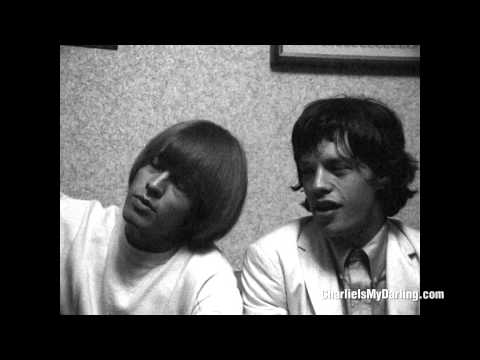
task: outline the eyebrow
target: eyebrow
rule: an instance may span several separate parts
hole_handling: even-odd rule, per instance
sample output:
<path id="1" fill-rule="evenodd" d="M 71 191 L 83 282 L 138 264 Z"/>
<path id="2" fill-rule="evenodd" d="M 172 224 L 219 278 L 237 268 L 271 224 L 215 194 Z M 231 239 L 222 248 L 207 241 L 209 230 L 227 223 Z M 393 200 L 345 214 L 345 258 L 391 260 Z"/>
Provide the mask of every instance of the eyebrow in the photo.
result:
<path id="1" fill-rule="evenodd" d="M 328 167 L 332 167 L 341 165 L 354 166 L 356 162 L 352 159 L 344 157 L 329 157 L 321 161 L 324 166 Z M 305 168 L 313 165 L 314 166 L 316 165 L 317 161 L 311 158 L 310 159 L 302 160 L 299 161 L 299 168 Z"/>
<path id="2" fill-rule="evenodd" d="M 354 162 L 352 159 L 343 157 L 338 157 L 340 158 L 329 158 L 325 160 L 325 164 L 328 165 L 332 166 L 337 165 L 346 165 L 350 166 L 354 164 Z"/>

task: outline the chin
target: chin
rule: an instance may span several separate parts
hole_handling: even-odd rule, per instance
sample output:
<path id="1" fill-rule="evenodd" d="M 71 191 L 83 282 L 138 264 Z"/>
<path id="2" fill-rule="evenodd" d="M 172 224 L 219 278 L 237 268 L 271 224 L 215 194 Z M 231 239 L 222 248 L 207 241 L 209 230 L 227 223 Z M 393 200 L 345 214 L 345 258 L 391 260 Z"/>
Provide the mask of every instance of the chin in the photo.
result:
<path id="1" fill-rule="evenodd" d="M 328 221 L 322 218 L 316 218 L 316 222 L 321 229 L 324 236 L 329 237 L 342 237 L 352 232 L 352 228 L 346 224 L 334 220 Z"/>
<path id="2" fill-rule="evenodd" d="M 146 225 L 145 220 L 140 217 L 136 214 L 134 210 L 127 206 L 125 206 L 122 213 L 123 218 L 127 224 L 132 225 L 138 228 L 145 227 Z"/>

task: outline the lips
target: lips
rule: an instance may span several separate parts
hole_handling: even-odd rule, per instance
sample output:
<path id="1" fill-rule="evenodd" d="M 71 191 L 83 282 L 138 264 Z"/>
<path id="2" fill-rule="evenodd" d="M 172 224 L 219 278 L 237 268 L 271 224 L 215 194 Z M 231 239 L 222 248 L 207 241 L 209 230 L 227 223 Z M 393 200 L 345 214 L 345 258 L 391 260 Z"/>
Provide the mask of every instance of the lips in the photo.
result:
<path id="1" fill-rule="evenodd" d="M 155 209 L 149 200 L 142 196 L 137 195 L 133 195 L 133 197 L 139 201 L 142 204 L 147 207 L 152 211 L 155 212 Z"/>
<path id="2" fill-rule="evenodd" d="M 330 201 L 324 200 L 326 201 L 319 201 L 314 204 L 314 207 L 316 211 L 321 212 L 326 212 L 328 211 L 335 210 L 341 207 L 342 205 L 332 201 Z"/>

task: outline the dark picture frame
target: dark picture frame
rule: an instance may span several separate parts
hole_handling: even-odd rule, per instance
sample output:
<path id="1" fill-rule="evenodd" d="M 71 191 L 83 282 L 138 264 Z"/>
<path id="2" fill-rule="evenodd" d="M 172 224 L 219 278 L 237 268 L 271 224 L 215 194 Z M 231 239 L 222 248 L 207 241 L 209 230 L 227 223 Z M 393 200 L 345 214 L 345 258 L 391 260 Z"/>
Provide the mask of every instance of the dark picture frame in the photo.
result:
<path id="1" fill-rule="evenodd" d="M 420 45 L 271 45 L 270 52 L 270 63 L 272 71 L 287 72 L 308 72 L 332 74 L 351 74 L 413 76 L 420 76 Z"/>
<path id="2" fill-rule="evenodd" d="M 118 45 L 72 45 L 68 44 L 63 46 L 74 46 L 79 47 L 94 48 L 110 50 L 118 50 Z"/>

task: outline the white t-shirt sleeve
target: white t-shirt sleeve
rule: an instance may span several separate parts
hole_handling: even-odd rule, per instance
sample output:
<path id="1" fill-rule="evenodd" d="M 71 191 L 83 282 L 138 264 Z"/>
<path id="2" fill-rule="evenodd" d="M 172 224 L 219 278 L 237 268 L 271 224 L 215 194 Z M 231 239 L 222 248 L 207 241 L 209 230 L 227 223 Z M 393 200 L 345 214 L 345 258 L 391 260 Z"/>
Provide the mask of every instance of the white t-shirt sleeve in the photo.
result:
<path id="1" fill-rule="evenodd" d="M 79 231 L 86 212 L 89 207 L 89 201 L 79 200 L 73 199 L 62 193 L 60 193 L 60 253 L 62 254 L 72 243 Z"/>
<path id="2" fill-rule="evenodd" d="M 60 312 L 66 314 L 74 313 L 74 309 L 76 301 L 74 297 L 73 282 L 73 271 L 71 257 L 71 253 L 76 239 L 88 212 L 89 205 L 88 201 L 73 199 L 61 193 L 60 196 Z"/>

